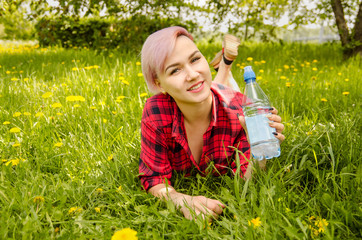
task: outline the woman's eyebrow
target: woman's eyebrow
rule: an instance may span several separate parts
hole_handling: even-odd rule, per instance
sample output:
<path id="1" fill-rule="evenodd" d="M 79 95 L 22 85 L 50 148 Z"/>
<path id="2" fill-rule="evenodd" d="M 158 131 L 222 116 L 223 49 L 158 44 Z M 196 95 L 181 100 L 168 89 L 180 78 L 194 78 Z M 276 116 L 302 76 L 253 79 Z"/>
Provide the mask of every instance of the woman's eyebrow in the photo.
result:
<path id="1" fill-rule="evenodd" d="M 170 68 L 176 66 L 180 64 L 178 63 L 174 63 L 170 65 L 165 68 L 165 72 Z M 196 54 L 200 52 L 201 51 L 198 50 L 194 51 L 191 55 L 190 53 L 189 59 L 190 59 Z"/>

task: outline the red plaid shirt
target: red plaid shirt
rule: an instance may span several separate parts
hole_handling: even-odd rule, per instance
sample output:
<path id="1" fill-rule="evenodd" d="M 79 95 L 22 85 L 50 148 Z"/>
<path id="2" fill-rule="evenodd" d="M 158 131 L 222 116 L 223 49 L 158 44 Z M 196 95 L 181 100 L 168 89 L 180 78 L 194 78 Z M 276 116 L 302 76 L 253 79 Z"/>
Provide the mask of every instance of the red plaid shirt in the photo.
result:
<path id="1" fill-rule="evenodd" d="M 203 150 L 199 165 L 195 162 L 188 144 L 184 124 L 184 117 L 173 98 L 168 95 L 158 94 L 148 99 L 144 107 L 141 125 L 141 149 L 139 165 L 140 179 L 143 186 L 146 190 L 158 184 L 165 183 L 166 180 L 169 185 L 173 170 L 180 172 L 184 172 L 185 176 L 189 176 L 193 170 L 202 174 L 208 174 L 211 170 L 214 175 L 225 174 L 231 170 L 235 173 L 236 169 L 235 156 L 235 151 L 234 147 L 241 151 L 248 160 L 250 157 L 250 147 L 245 132 L 238 119 L 238 114 L 243 115 L 242 106 L 243 94 L 234 91 L 220 84 L 213 83 L 211 88 L 213 99 L 212 117 L 208 128 L 203 136 Z M 248 161 L 239 153 L 242 174 L 244 174 L 248 165 Z M 213 162 L 214 167 L 208 168 L 211 162 Z"/>

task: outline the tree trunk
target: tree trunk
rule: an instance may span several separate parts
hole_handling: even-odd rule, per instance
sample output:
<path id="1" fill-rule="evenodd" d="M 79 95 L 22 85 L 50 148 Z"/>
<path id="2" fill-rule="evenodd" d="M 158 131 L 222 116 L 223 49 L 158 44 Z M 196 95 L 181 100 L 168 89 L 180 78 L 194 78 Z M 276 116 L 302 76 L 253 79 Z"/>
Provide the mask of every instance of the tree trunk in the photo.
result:
<path id="1" fill-rule="evenodd" d="M 353 52 L 353 55 L 360 54 L 361 58 L 362 56 L 362 3 L 361 1 L 357 15 L 354 28 L 353 31 L 353 39 L 356 43 L 356 46 Z"/>
<path id="2" fill-rule="evenodd" d="M 350 33 L 346 22 L 342 5 L 341 0 L 331 0 L 332 9 L 333 9 L 340 38 L 343 49 L 344 58 L 346 59 L 354 55 L 359 54 L 362 56 L 362 2 L 359 6 L 359 10 L 356 18 L 355 25 L 352 33 Z"/>

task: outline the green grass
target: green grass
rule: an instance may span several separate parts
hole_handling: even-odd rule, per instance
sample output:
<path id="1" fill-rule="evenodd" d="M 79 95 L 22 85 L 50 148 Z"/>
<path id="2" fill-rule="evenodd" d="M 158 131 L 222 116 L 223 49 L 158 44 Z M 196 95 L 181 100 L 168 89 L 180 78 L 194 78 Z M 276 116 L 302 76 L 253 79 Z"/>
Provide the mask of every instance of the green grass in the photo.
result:
<path id="1" fill-rule="evenodd" d="M 115 231 L 127 228 L 135 230 L 139 239 L 355 239 L 362 238 L 361 200 L 361 96 L 362 64 L 359 59 L 351 59 L 342 63 L 341 48 L 336 44 L 314 45 L 288 44 L 258 44 L 244 43 L 240 48 L 239 56 L 234 65 L 233 74 L 243 89 L 241 65 L 252 65 L 259 78 L 259 83 L 283 118 L 286 139 L 282 145 L 282 156 L 268 162 L 266 172 L 256 168 L 252 180 L 248 181 L 227 177 L 198 176 L 185 179 L 178 175 L 173 176 L 174 187 L 182 192 L 194 195 L 203 195 L 226 202 L 228 206 L 221 217 L 210 225 L 200 221 L 192 222 L 187 220 L 170 204 L 162 202 L 143 191 L 137 178 L 140 147 L 140 120 L 147 91 L 141 72 L 138 55 L 115 53 L 101 54 L 85 49 L 66 49 L 15 48 L 0 48 L 0 235 L 0 239 L 110 239 Z M 199 41 L 199 47 L 209 61 L 221 46 Z M 66 101 L 67 96 L 83 96 L 85 101 Z M 260 216 L 261 225 L 255 228 L 248 222 Z M 10 128 L 20 128 L 20 133 L 11 133 Z M 328 222 L 327 226 L 318 225 L 324 219 Z M 52 108 L 53 103 L 60 103 L 62 107 Z M 80 211 L 68 212 L 74 207 L 79 207 Z M 53 95 L 45 98 L 48 91 Z"/>

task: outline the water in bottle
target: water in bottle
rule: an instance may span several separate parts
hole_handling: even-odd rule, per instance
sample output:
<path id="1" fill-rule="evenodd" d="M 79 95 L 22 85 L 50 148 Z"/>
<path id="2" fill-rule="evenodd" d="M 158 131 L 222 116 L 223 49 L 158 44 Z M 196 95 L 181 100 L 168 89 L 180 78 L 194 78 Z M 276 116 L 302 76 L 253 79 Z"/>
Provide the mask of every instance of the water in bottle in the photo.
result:
<path id="1" fill-rule="evenodd" d="M 250 66 L 246 66 L 244 69 L 244 79 L 246 84 L 244 93 L 245 97 L 243 108 L 251 149 L 251 152 L 255 159 L 260 160 L 264 159 L 269 159 L 280 156 L 280 149 L 279 140 L 272 133 L 275 132 L 275 128 L 271 128 L 269 125 L 269 120 L 266 116 L 271 113 L 269 112 L 270 104 L 268 98 L 257 83 L 255 74 Z"/>

